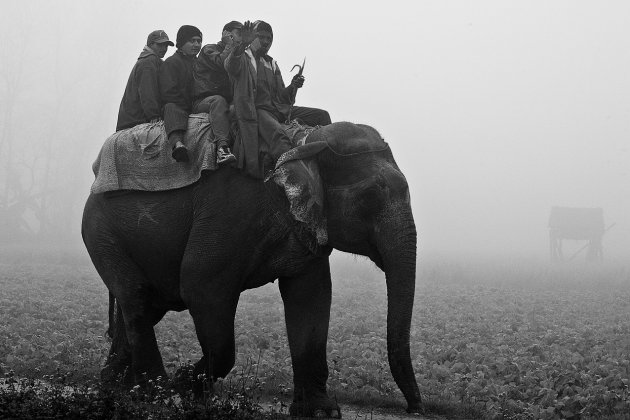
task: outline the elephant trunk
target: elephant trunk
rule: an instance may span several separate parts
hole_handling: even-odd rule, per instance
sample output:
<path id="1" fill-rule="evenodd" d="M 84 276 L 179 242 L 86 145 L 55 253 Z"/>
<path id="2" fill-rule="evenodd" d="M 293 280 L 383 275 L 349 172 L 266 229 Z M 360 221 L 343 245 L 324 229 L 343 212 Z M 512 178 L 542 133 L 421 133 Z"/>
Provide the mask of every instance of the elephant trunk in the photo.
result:
<path id="1" fill-rule="evenodd" d="M 397 206 L 396 212 L 391 209 L 378 225 L 377 234 L 377 248 L 381 256 L 386 277 L 388 299 L 387 322 L 387 342 L 389 365 L 394 379 L 406 399 L 408 405 L 407 412 L 418 412 L 421 408 L 421 398 L 411 362 L 410 351 L 410 330 L 415 290 L 416 264 L 416 247 L 417 235 L 411 211 L 408 204 Z"/>

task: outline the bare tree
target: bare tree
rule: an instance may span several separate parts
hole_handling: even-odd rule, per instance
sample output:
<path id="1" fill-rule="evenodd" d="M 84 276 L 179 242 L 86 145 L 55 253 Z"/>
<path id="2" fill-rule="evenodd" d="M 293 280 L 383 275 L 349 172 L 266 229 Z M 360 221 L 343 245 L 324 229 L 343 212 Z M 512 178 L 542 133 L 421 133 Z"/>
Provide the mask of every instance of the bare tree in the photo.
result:
<path id="1" fill-rule="evenodd" d="M 97 48 L 91 48 L 82 34 L 91 33 L 107 34 L 111 29 L 111 22 L 128 26 L 134 25 L 132 14 L 121 14 L 117 7 L 104 3 L 66 1 L 27 3 L 10 0 L 0 16 L 0 138 L 0 231 L 3 238 L 14 238 L 18 236 L 61 239 L 77 235 L 83 199 L 87 196 L 86 183 L 86 163 L 97 157 L 90 155 L 114 130 L 115 115 L 109 116 L 113 101 L 119 101 L 118 93 L 112 91 L 112 86 L 120 84 L 116 79 L 120 66 L 127 67 L 117 58 L 118 46 L 108 42 L 99 43 Z M 72 19 L 72 16 L 87 16 L 96 14 L 110 19 L 101 19 L 95 28 L 94 22 L 87 19 Z M 143 5 L 132 2 L 126 5 L 127 9 L 139 12 Z M 61 20 L 47 18 L 52 14 L 58 14 L 59 8 L 64 10 Z M 90 65 L 77 65 L 76 51 L 81 51 L 81 62 Z M 45 45 L 40 44 L 45 33 Z M 139 50 L 143 41 L 139 39 Z"/>
<path id="2" fill-rule="evenodd" d="M 0 34 L 0 95 L 3 99 L 0 103 L 1 110 L 0 151 L 0 166 L 4 169 L 0 175 L 3 179 L 0 188 L 0 231 L 7 234 L 5 238 L 9 239 L 26 226 L 22 216 L 23 212 L 29 207 L 20 181 L 19 170 L 15 163 L 14 148 L 15 133 L 14 126 L 15 111 L 22 92 L 24 66 L 26 50 L 11 48 L 16 40 L 16 34 L 4 29 Z M 18 12 L 14 15 L 4 14 L 0 23 L 0 27 L 9 29 L 6 20 L 10 19 L 24 22 L 28 9 L 20 9 L 22 13 Z"/>

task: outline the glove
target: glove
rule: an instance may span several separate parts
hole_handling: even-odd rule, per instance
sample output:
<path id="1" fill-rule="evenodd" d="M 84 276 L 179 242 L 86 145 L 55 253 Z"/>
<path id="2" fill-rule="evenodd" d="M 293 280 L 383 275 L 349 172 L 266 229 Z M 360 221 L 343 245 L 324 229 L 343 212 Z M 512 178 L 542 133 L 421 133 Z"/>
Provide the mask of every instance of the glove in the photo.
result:
<path id="1" fill-rule="evenodd" d="M 291 86 L 292 86 L 295 88 L 300 88 L 303 86 L 305 79 L 303 75 L 295 75 L 292 80 L 291 82 Z"/>

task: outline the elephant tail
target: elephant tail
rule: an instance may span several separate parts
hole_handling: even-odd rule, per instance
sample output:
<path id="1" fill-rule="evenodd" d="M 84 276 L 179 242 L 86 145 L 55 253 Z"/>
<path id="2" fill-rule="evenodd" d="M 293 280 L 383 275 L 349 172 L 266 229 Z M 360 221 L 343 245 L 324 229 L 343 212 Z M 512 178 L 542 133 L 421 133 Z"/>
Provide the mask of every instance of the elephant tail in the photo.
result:
<path id="1" fill-rule="evenodd" d="M 107 334 L 110 339 L 113 339 L 115 334 L 115 330 L 117 323 L 117 309 L 118 303 L 115 298 L 113 294 L 109 291 L 109 309 L 108 316 L 109 314 L 108 320 L 109 326 L 108 324 Z"/>

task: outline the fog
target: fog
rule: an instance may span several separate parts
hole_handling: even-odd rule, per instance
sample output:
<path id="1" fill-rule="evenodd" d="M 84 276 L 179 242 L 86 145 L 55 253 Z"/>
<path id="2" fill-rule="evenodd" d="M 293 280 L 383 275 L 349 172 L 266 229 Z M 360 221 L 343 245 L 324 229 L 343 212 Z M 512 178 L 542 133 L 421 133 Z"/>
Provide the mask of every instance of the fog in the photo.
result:
<path id="1" fill-rule="evenodd" d="M 53 239 L 57 246 L 80 247 L 81 209 L 94 177 L 90 168 L 106 138 L 114 132 L 119 104 L 131 69 L 151 30 L 164 29 L 174 41 L 179 25 L 190 24 L 201 28 L 204 44 L 218 42 L 223 25 L 230 20 L 265 20 L 274 27 L 274 43 L 269 53 L 278 61 L 286 82 L 291 79 L 290 67 L 306 58 L 305 83 L 297 96 L 297 105 L 327 108 L 334 120 L 372 124 L 385 137 L 408 181 L 419 235 L 419 255 L 521 256 L 546 258 L 549 251 L 547 220 L 552 206 L 603 207 L 606 226 L 617 223 L 604 237 L 604 258 L 624 259 L 630 254 L 630 3 L 622 1 L 389 1 L 385 2 L 335 1 L 302 2 L 48 1 L 3 1 L 0 21 L 0 202 L 4 241 L 14 241 L 23 236 Z M 26 197 L 37 203 L 15 215 L 7 207 Z"/>

